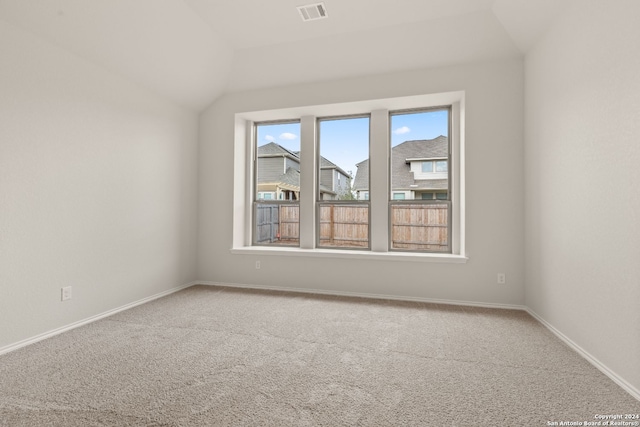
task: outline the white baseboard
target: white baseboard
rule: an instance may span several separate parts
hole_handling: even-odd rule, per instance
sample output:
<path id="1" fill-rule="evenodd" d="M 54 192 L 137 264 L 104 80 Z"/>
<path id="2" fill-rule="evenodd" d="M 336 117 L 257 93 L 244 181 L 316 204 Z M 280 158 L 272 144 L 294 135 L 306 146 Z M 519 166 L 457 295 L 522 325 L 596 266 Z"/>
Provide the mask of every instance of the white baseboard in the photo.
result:
<path id="1" fill-rule="evenodd" d="M 190 282 L 190 283 L 175 287 L 168 290 L 139 300 L 99 314 L 61 327 L 9 345 L 0 348 L 0 355 L 5 354 L 18 349 L 43 340 L 76 328 L 96 321 L 120 312 L 134 307 L 154 300 L 171 294 L 199 283 L 200 282 Z"/>
<path id="2" fill-rule="evenodd" d="M 522 305 L 518 305 L 478 302 L 453 300 L 425 298 L 417 297 L 401 296 L 385 294 L 362 293 L 328 290 L 300 288 L 279 287 L 220 282 L 202 281 L 196 281 L 197 284 L 212 286 L 222 286 L 239 288 L 280 291 L 313 294 L 329 295 L 351 297 L 390 300 L 419 302 L 476 307 L 518 310 L 527 311 L 526 307 Z"/>
<path id="3" fill-rule="evenodd" d="M 635 387 L 626 381 L 588 352 L 561 332 L 531 309 L 527 307 L 526 310 L 528 313 L 542 324 L 560 339 L 584 358 L 590 363 L 636 399 L 640 401 L 640 391 Z"/>

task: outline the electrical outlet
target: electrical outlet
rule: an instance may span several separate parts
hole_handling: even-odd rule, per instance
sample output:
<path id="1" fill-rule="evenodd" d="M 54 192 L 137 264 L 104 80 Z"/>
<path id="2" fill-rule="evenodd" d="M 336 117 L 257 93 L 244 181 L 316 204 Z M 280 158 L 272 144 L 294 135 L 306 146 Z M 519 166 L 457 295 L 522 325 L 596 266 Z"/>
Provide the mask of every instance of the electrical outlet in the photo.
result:
<path id="1" fill-rule="evenodd" d="M 63 301 L 70 300 L 72 297 L 72 287 L 70 286 L 65 287 L 61 288 L 61 300 Z"/>
<path id="2" fill-rule="evenodd" d="M 255 269 L 259 270 L 260 268 L 261 270 L 261 263 L 260 261 L 256 261 L 255 264 Z"/>
<path id="3" fill-rule="evenodd" d="M 498 273 L 497 278 L 497 283 L 500 284 L 506 284 L 506 277 L 505 273 Z"/>

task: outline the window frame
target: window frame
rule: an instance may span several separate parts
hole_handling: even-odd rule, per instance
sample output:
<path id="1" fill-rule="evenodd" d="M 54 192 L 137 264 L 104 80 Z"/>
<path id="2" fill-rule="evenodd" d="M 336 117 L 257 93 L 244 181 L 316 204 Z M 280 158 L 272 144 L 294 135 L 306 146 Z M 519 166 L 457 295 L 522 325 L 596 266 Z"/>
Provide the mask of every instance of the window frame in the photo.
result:
<path id="1" fill-rule="evenodd" d="M 348 258 L 378 260 L 400 260 L 413 262 L 466 263 L 468 259 L 466 254 L 465 157 L 465 147 L 466 95 L 464 90 L 378 99 L 367 99 L 325 104 L 294 104 L 275 109 L 237 111 L 234 116 L 234 123 L 232 127 L 234 172 L 233 179 L 233 204 L 231 254 L 242 254 Z M 315 165 L 315 154 L 310 153 L 315 143 L 315 119 L 322 116 L 341 115 L 370 111 L 372 115 L 371 156 L 372 168 L 385 168 L 384 164 L 388 165 L 388 135 L 379 134 L 388 132 L 388 111 L 440 105 L 452 105 L 451 163 L 448 170 L 452 177 L 450 198 L 453 206 L 452 254 L 416 252 L 388 252 L 388 243 L 388 218 L 388 170 L 372 184 L 369 191 L 371 202 L 371 251 L 347 251 L 315 248 L 315 210 L 314 205 L 315 177 L 308 176 L 302 180 L 300 247 L 252 247 L 253 207 L 253 171 L 252 162 L 255 155 L 252 139 L 253 122 L 282 122 L 293 117 L 301 119 L 301 164 L 310 169 Z M 374 117 L 384 120 L 377 123 Z M 309 125 L 313 130 L 304 130 Z M 310 194 L 305 197 L 305 188 Z"/>
<path id="2" fill-rule="evenodd" d="M 272 199 L 258 198 L 259 193 L 258 188 L 258 145 L 257 137 L 258 127 L 262 125 L 272 125 L 302 123 L 299 119 L 287 119 L 283 120 L 279 120 L 259 121 L 251 123 L 251 136 L 248 143 L 252 144 L 252 165 L 253 171 L 251 184 L 253 189 L 250 195 L 252 202 L 251 229 L 250 231 L 251 245 L 258 247 L 275 247 L 300 248 L 300 237 L 298 237 L 298 244 L 289 245 L 285 244 L 277 245 L 257 242 L 258 232 L 257 234 L 258 219 L 257 210 L 259 205 L 296 206 L 300 209 L 300 198 L 297 200 L 280 199 L 276 197 Z M 300 235 L 300 222 L 298 225 Z"/>
<path id="3" fill-rule="evenodd" d="M 395 199 L 395 193 L 393 193 L 392 170 L 392 154 L 391 135 L 392 127 L 389 125 L 389 178 L 388 182 L 390 195 L 389 199 L 388 228 L 388 248 L 389 252 L 405 252 L 449 254 L 453 254 L 452 234 L 453 236 L 453 204 L 451 199 L 452 189 L 452 175 L 451 168 L 447 167 L 447 196 L 446 200 L 437 199 L 435 190 L 432 192 L 435 198 L 429 199 Z M 392 222 L 393 214 L 393 206 L 400 205 L 424 205 L 447 205 L 447 244 L 446 251 L 421 250 L 398 248 L 393 248 L 393 226 Z M 448 165 L 452 163 L 453 127 L 452 129 L 453 115 L 453 105 L 445 105 L 423 108 L 414 108 L 399 110 L 389 111 L 389 122 L 391 125 L 391 117 L 397 115 L 423 113 L 442 111 L 447 111 L 448 122 L 447 125 L 447 144 L 448 148 L 446 161 Z M 429 160 L 432 164 L 432 173 L 435 173 L 437 160 Z"/>
<path id="4" fill-rule="evenodd" d="M 315 226 L 316 230 L 315 237 L 315 247 L 321 249 L 327 249 L 345 251 L 367 251 L 371 250 L 371 204 L 369 199 L 365 200 L 322 200 L 320 196 L 321 172 L 321 159 L 322 155 L 321 146 L 321 133 L 320 124 L 322 121 L 343 120 L 366 118 L 368 119 L 368 147 L 367 147 L 369 158 L 371 153 L 371 113 L 362 113 L 360 114 L 335 115 L 316 117 L 316 134 L 315 149 L 317 154 L 315 171 L 316 173 L 316 194 L 315 207 L 316 211 Z M 321 217 L 320 212 L 323 205 L 341 205 L 355 204 L 361 204 L 366 206 L 368 212 L 367 235 L 367 247 L 347 247 L 325 246 L 321 245 Z M 368 180 L 368 194 L 371 183 L 370 173 L 367 178 Z"/>

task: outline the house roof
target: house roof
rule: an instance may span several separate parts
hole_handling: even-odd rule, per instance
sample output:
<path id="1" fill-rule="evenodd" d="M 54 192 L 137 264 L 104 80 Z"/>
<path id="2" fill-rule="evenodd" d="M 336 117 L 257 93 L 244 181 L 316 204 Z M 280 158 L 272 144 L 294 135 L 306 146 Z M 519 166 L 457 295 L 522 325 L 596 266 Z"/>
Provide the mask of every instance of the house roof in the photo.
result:
<path id="1" fill-rule="evenodd" d="M 274 142 L 271 142 L 262 146 L 258 147 L 258 156 L 263 157 L 288 156 L 300 161 L 300 151 L 291 151 Z M 352 176 L 340 167 L 335 164 L 329 160 L 322 156 L 320 158 L 320 167 L 323 169 L 327 169 L 331 168 L 336 169 L 345 176 L 350 177 Z"/>
<path id="2" fill-rule="evenodd" d="M 320 168 L 323 169 L 335 169 L 345 176 L 350 177 L 351 177 L 351 174 L 345 171 L 341 168 L 335 164 L 324 157 L 320 156 Z"/>
<path id="3" fill-rule="evenodd" d="M 356 165 L 357 169 L 356 174 L 353 185 L 353 190 L 368 190 L 369 186 L 369 159 L 367 159 L 357 164 Z"/>
<path id="4" fill-rule="evenodd" d="M 448 141 L 447 137 L 441 135 L 436 138 L 428 140 L 409 140 L 395 146 L 392 150 L 392 157 L 395 156 L 402 157 L 404 162 L 408 159 L 423 159 L 443 157 L 448 157 Z"/>
<path id="5" fill-rule="evenodd" d="M 322 193 L 326 193 L 334 195 L 338 194 L 337 193 L 333 191 L 328 187 L 324 185 L 320 184 L 319 186 L 320 188 L 320 192 Z"/>
<path id="6" fill-rule="evenodd" d="M 300 188 L 300 172 L 292 167 L 288 167 L 285 173 L 281 175 L 278 179 L 278 181 L 284 184 L 295 187 Z"/>
<path id="7" fill-rule="evenodd" d="M 294 152 L 289 150 L 274 142 L 269 143 L 258 147 L 258 157 L 268 157 L 285 156 L 293 158 L 299 160 L 298 152 Z"/>
<path id="8" fill-rule="evenodd" d="M 446 179 L 428 180 L 416 180 L 413 173 L 410 169 L 409 159 L 429 159 L 444 158 L 448 157 L 448 137 L 440 136 L 430 140 L 414 140 L 406 141 L 392 148 L 391 158 L 392 164 L 392 190 L 398 190 L 402 189 L 406 190 L 443 189 L 448 189 L 448 183 Z M 353 186 L 354 190 L 369 190 L 369 160 L 367 159 L 355 165 L 358 167 Z"/>

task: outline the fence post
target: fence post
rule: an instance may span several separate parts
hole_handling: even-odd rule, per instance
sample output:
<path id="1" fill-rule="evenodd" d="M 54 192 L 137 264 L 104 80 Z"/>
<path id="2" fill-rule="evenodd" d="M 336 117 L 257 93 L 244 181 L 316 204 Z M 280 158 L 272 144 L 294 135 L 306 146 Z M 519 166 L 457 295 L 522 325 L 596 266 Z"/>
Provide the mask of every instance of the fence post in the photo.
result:
<path id="1" fill-rule="evenodd" d="M 275 213 L 277 213 L 276 209 L 278 209 L 278 206 L 271 206 L 270 212 L 271 214 L 271 223 L 270 221 L 271 229 L 271 242 L 277 241 L 276 240 L 277 234 L 277 221 L 278 221 L 275 217 Z"/>
<path id="2" fill-rule="evenodd" d="M 331 204 L 330 207 L 330 243 L 333 244 L 335 243 L 334 240 L 335 235 L 334 230 L 334 209 L 335 205 Z"/>

